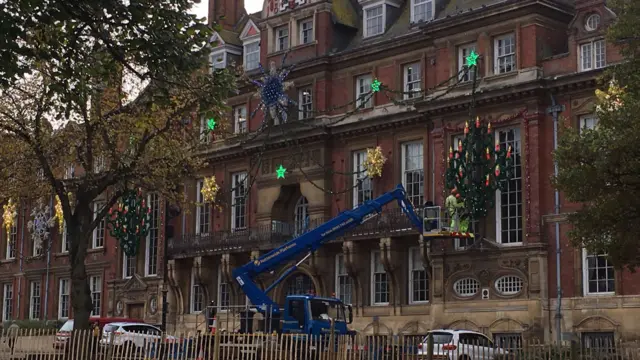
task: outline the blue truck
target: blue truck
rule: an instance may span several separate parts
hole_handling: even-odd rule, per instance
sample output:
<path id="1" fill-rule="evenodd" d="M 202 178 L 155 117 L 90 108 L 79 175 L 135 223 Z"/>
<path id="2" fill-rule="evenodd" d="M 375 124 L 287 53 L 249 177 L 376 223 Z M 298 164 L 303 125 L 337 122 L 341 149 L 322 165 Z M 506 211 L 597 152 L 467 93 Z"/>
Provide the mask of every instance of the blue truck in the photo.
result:
<path id="1" fill-rule="evenodd" d="M 351 210 L 343 211 L 334 218 L 244 265 L 233 270 L 233 277 L 252 305 L 252 310 L 246 310 L 241 316 L 241 333 L 252 333 L 252 327 L 246 324 L 252 323 L 253 315 L 257 312 L 262 314 L 264 319 L 262 332 L 298 335 L 302 338 L 310 338 L 321 339 L 319 343 L 325 349 L 328 344 L 329 334 L 339 335 L 356 335 L 347 327 L 354 320 L 351 305 L 345 304 L 338 298 L 309 295 L 290 295 L 286 297 L 284 307 L 276 303 L 268 294 L 292 273 L 317 250 L 328 242 L 380 214 L 384 206 L 394 201 L 398 203 L 404 213 L 422 234 L 423 221 L 416 213 L 413 206 L 407 199 L 404 187 L 400 184 L 394 189 Z M 263 290 L 254 281 L 256 276 L 277 270 L 286 264 L 297 260 L 296 264 L 288 269 L 276 280 Z M 215 316 L 215 308 L 209 315 L 210 320 Z"/>

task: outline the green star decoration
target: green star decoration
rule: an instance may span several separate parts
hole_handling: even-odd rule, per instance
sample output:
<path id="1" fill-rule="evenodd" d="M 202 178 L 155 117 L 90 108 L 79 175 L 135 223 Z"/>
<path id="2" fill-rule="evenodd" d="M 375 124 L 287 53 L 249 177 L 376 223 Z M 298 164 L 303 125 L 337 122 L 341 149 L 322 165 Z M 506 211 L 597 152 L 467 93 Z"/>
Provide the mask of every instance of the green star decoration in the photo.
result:
<path id="1" fill-rule="evenodd" d="M 286 168 L 284 168 L 282 164 L 280 164 L 278 169 L 276 169 L 277 177 L 277 179 L 283 179 L 285 178 Z"/>
<path id="2" fill-rule="evenodd" d="M 469 67 L 473 67 L 477 66 L 477 60 L 479 57 L 479 56 L 476 52 L 472 50 L 468 56 L 466 56 L 466 65 Z"/>
<path id="3" fill-rule="evenodd" d="M 375 79 L 371 85 L 371 88 L 373 92 L 376 92 L 380 91 L 381 82 L 377 79 Z"/>
<path id="4" fill-rule="evenodd" d="M 215 128 L 217 124 L 217 123 L 214 118 L 209 118 L 207 122 L 207 127 L 209 131 L 213 131 Z"/>

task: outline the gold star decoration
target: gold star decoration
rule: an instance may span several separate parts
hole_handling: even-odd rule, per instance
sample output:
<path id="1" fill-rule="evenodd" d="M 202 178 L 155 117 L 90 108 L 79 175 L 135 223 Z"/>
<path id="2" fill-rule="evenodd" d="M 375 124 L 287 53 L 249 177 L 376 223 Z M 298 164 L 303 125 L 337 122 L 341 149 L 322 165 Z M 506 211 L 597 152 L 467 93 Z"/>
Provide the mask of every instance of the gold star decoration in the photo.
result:
<path id="1" fill-rule="evenodd" d="M 201 191 L 202 196 L 205 203 L 211 203 L 215 202 L 216 196 L 219 190 L 219 186 L 217 185 L 215 176 L 211 176 L 204 179 L 203 184 Z"/>
<path id="2" fill-rule="evenodd" d="M 59 227 L 59 233 L 61 234 L 63 233 L 64 219 L 63 211 L 62 206 L 60 199 L 58 195 L 56 195 L 55 200 L 55 204 L 54 209 L 55 213 L 55 217 L 58 223 Z"/>
<path id="3" fill-rule="evenodd" d="M 367 172 L 368 176 L 373 177 L 380 177 L 382 174 L 383 167 L 387 159 L 383 155 L 381 147 L 377 146 L 376 148 L 371 148 L 367 149 L 367 157 L 363 164 L 363 165 Z"/>
<path id="4" fill-rule="evenodd" d="M 3 222 L 7 232 L 7 236 L 9 239 L 11 228 L 14 224 L 17 216 L 16 205 L 11 198 L 9 199 L 7 204 L 3 205 Z"/>
<path id="5" fill-rule="evenodd" d="M 605 91 L 597 89 L 595 90 L 595 94 L 600 104 L 596 108 L 601 111 L 614 111 L 619 109 L 623 104 L 621 97 L 624 93 L 624 88 L 620 87 L 615 80 L 611 80 L 608 89 Z"/>

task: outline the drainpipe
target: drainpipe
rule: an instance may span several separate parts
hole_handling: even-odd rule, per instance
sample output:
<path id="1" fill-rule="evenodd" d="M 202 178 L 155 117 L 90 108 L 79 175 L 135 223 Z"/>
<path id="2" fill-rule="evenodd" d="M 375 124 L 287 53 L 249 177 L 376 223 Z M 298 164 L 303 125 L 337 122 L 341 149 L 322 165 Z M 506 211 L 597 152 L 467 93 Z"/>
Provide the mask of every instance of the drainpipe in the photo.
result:
<path id="1" fill-rule="evenodd" d="M 560 235 L 560 225 L 556 218 L 555 227 L 556 262 L 557 303 L 555 319 L 556 323 L 556 338 L 557 344 L 560 344 L 562 340 L 562 296 L 561 273 L 561 258 Z M 550 93 L 551 102 L 551 106 L 547 109 L 547 113 L 552 114 L 553 120 L 553 133 L 554 151 L 557 150 L 558 144 L 558 114 L 565 110 L 564 105 L 557 105 L 555 97 Z M 560 215 L 560 204 L 559 191 L 555 188 L 554 197 L 554 215 Z M 558 177 L 558 163 L 554 158 L 554 176 Z"/>
<path id="2" fill-rule="evenodd" d="M 51 233 L 49 236 L 47 247 L 46 273 L 45 288 L 45 292 L 44 303 L 49 304 L 48 300 L 50 283 L 49 283 L 51 259 L 51 250 L 52 244 Z M 44 313 L 43 315 L 45 322 L 48 321 L 48 305 L 45 305 L 44 309 Z M 50 199 L 49 210 L 51 215 L 53 208 L 53 195 Z"/>

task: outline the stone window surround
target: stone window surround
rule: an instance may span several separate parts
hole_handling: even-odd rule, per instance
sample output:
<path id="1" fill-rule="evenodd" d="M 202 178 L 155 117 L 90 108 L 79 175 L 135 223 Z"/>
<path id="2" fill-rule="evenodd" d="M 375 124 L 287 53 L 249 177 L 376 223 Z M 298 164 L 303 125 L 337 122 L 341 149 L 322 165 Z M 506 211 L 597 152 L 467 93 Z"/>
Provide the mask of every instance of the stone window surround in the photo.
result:
<path id="1" fill-rule="evenodd" d="M 269 56 L 287 51 L 292 51 L 299 47 L 308 46 L 313 45 L 317 43 L 317 35 L 316 37 L 317 26 L 316 11 L 311 9 L 298 13 L 293 13 L 288 17 L 281 17 L 267 20 L 260 26 L 265 28 L 267 34 L 268 54 Z M 276 41 L 278 41 L 274 30 L 287 25 L 289 29 L 289 48 L 285 50 L 277 50 Z M 310 42 L 303 44 L 301 36 L 301 24 L 310 20 L 312 23 L 312 38 Z"/>
<path id="2" fill-rule="evenodd" d="M 578 71 L 582 72 L 586 71 L 590 71 L 605 68 L 607 65 L 607 46 L 606 39 L 602 37 L 596 37 L 592 38 L 579 41 L 577 45 L 577 61 Z M 583 68 L 582 57 L 582 47 L 587 44 L 591 44 L 591 49 L 590 53 L 591 57 L 591 67 L 587 69 Z M 603 65 L 597 68 L 594 54 L 595 50 L 594 48 L 594 44 L 599 42 L 602 41 L 603 45 Z"/>

